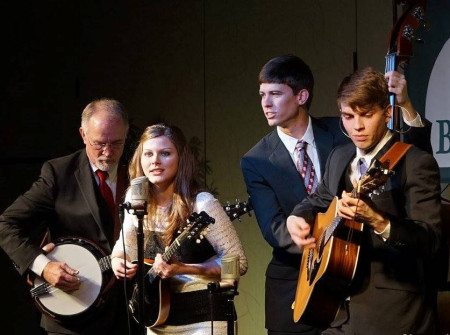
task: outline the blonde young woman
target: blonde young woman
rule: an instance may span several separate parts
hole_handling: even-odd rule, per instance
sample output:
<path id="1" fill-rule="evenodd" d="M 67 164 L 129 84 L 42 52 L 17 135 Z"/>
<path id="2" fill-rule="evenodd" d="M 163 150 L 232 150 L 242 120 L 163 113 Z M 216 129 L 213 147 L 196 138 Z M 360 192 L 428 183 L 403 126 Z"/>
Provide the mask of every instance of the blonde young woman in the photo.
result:
<path id="1" fill-rule="evenodd" d="M 211 334 L 211 323 L 215 335 L 227 334 L 226 309 L 216 308 L 213 324 L 211 318 L 208 283 L 220 280 L 222 257 L 229 255 L 238 255 L 240 276 L 247 272 L 247 260 L 237 234 L 229 218 L 216 198 L 208 192 L 201 192 L 195 182 L 195 160 L 180 129 L 166 124 L 157 124 L 146 128 L 142 135 L 129 167 L 130 179 L 146 176 L 149 184 L 148 214 L 144 218 L 144 258 L 154 259 L 153 270 L 170 288 L 171 307 L 167 321 L 163 325 L 147 328 L 147 334 Z M 137 241 L 135 229 L 138 223 L 135 215 L 125 213 L 123 228 L 112 254 L 112 267 L 117 278 L 134 278 L 137 272 L 137 265 L 130 261 L 137 259 Z M 186 225 L 186 220 L 192 212 L 199 213 L 204 211 L 216 221 L 208 226 L 210 230 L 200 244 L 188 242 L 182 244 L 170 261 L 165 262 L 161 256 L 177 235 L 177 231 Z M 129 190 L 126 196 L 126 201 L 131 199 Z"/>

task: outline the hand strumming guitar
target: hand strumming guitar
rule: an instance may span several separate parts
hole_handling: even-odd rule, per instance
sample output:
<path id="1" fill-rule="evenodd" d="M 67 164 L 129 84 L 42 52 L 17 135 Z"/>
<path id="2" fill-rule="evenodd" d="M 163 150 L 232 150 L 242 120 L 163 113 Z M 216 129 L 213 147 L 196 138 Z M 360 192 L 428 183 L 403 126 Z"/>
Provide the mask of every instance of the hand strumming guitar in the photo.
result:
<path id="1" fill-rule="evenodd" d="M 289 216 L 286 223 L 287 224 L 287 228 L 290 234 L 292 239 L 297 246 L 301 249 L 310 249 L 315 247 L 316 239 L 310 235 L 311 231 L 311 226 L 301 217 L 293 216 Z"/>

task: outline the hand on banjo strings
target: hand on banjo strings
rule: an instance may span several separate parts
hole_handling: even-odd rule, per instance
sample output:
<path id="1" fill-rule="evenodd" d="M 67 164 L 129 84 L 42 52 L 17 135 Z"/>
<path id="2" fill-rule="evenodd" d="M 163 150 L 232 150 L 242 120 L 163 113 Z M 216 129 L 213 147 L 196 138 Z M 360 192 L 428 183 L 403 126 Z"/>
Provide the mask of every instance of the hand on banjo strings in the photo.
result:
<path id="1" fill-rule="evenodd" d="M 78 278 L 79 271 L 72 268 L 64 262 L 56 262 L 50 261 L 45 267 L 42 273 L 42 277 L 49 283 L 53 286 L 58 288 L 66 292 L 72 292 L 78 289 L 81 283 L 79 276 Z"/>

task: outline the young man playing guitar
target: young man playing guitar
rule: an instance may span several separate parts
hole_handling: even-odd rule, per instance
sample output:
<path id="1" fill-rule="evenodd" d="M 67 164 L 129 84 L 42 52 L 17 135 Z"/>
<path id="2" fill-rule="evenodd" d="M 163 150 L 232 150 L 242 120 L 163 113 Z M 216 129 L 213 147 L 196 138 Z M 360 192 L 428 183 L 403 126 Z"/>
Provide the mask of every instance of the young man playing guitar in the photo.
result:
<path id="1" fill-rule="evenodd" d="M 388 87 L 383 74 L 367 68 L 344 78 L 338 90 L 338 103 L 344 127 L 352 143 L 337 147 L 330 153 L 322 181 L 315 192 L 295 207 L 287 221 L 287 227 L 294 243 L 302 250 L 314 248 L 321 242 L 311 236 L 313 221 L 317 213 L 326 211 L 335 196 L 339 196 L 337 214 L 344 219 L 356 221 L 364 224 L 363 232 L 358 240 L 361 248 L 353 282 L 350 288 L 350 319 L 344 330 L 350 334 L 433 334 L 437 332 L 436 307 L 437 289 L 433 262 L 441 246 L 440 191 L 438 166 L 434 158 L 429 154 L 413 146 L 404 155 L 393 168 L 394 172 L 380 191 L 355 197 L 349 194 L 365 171 L 359 171 L 362 159 L 366 165 L 385 154 L 393 145 L 396 140 L 387 127 L 391 111 L 388 98 Z"/>
<path id="2" fill-rule="evenodd" d="M 265 239 L 273 249 L 272 257 L 266 271 L 265 296 L 265 325 L 269 334 L 279 335 L 304 334 L 312 335 L 320 333 L 318 329 L 308 324 L 293 321 L 291 307 L 294 300 L 301 257 L 301 251 L 293 242 L 286 228 L 286 219 L 296 204 L 303 200 L 308 194 L 304 181 L 296 166 L 298 153 L 295 147 L 299 140 L 307 142 L 306 151 L 314 166 L 318 181 L 323 174 L 327 157 L 335 146 L 349 141 L 339 129 L 339 119 L 331 117 L 321 119 L 313 117 L 310 113 L 314 87 L 314 79 L 310 68 L 303 60 L 294 55 L 282 55 L 270 59 L 262 68 L 259 75 L 259 91 L 262 109 L 269 125 L 275 128 L 246 153 L 241 161 L 242 172 L 260 229 Z M 430 148 L 430 123 L 424 120 L 425 127 L 418 127 L 420 118 L 412 105 L 407 93 L 406 79 L 396 71 L 385 74 L 389 84 L 389 91 L 397 95 L 397 103 L 411 112 L 402 116 L 411 127 L 406 135 L 412 143 Z"/>

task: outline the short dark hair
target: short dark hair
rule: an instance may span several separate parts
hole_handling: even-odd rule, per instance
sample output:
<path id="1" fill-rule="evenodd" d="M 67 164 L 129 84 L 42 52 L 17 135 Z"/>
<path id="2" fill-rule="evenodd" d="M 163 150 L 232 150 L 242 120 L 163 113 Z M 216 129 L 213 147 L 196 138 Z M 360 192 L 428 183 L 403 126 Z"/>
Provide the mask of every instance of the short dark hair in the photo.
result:
<path id="1" fill-rule="evenodd" d="M 309 110 L 313 96 L 314 80 L 312 72 L 310 68 L 303 60 L 296 56 L 288 54 L 288 55 L 277 56 L 271 59 L 264 65 L 259 74 L 259 84 L 266 83 L 275 83 L 288 85 L 292 90 L 294 94 L 297 94 L 300 90 L 305 89 L 309 92 L 309 97 L 306 105 Z"/>
<path id="2" fill-rule="evenodd" d="M 372 67 L 368 67 L 361 70 L 358 70 L 344 78 L 338 88 L 337 97 L 338 108 L 343 103 L 354 109 L 358 107 L 364 110 L 377 106 L 385 109 L 389 104 L 389 94 L 387 82 L 383 73 L 376 71 Z"/>

